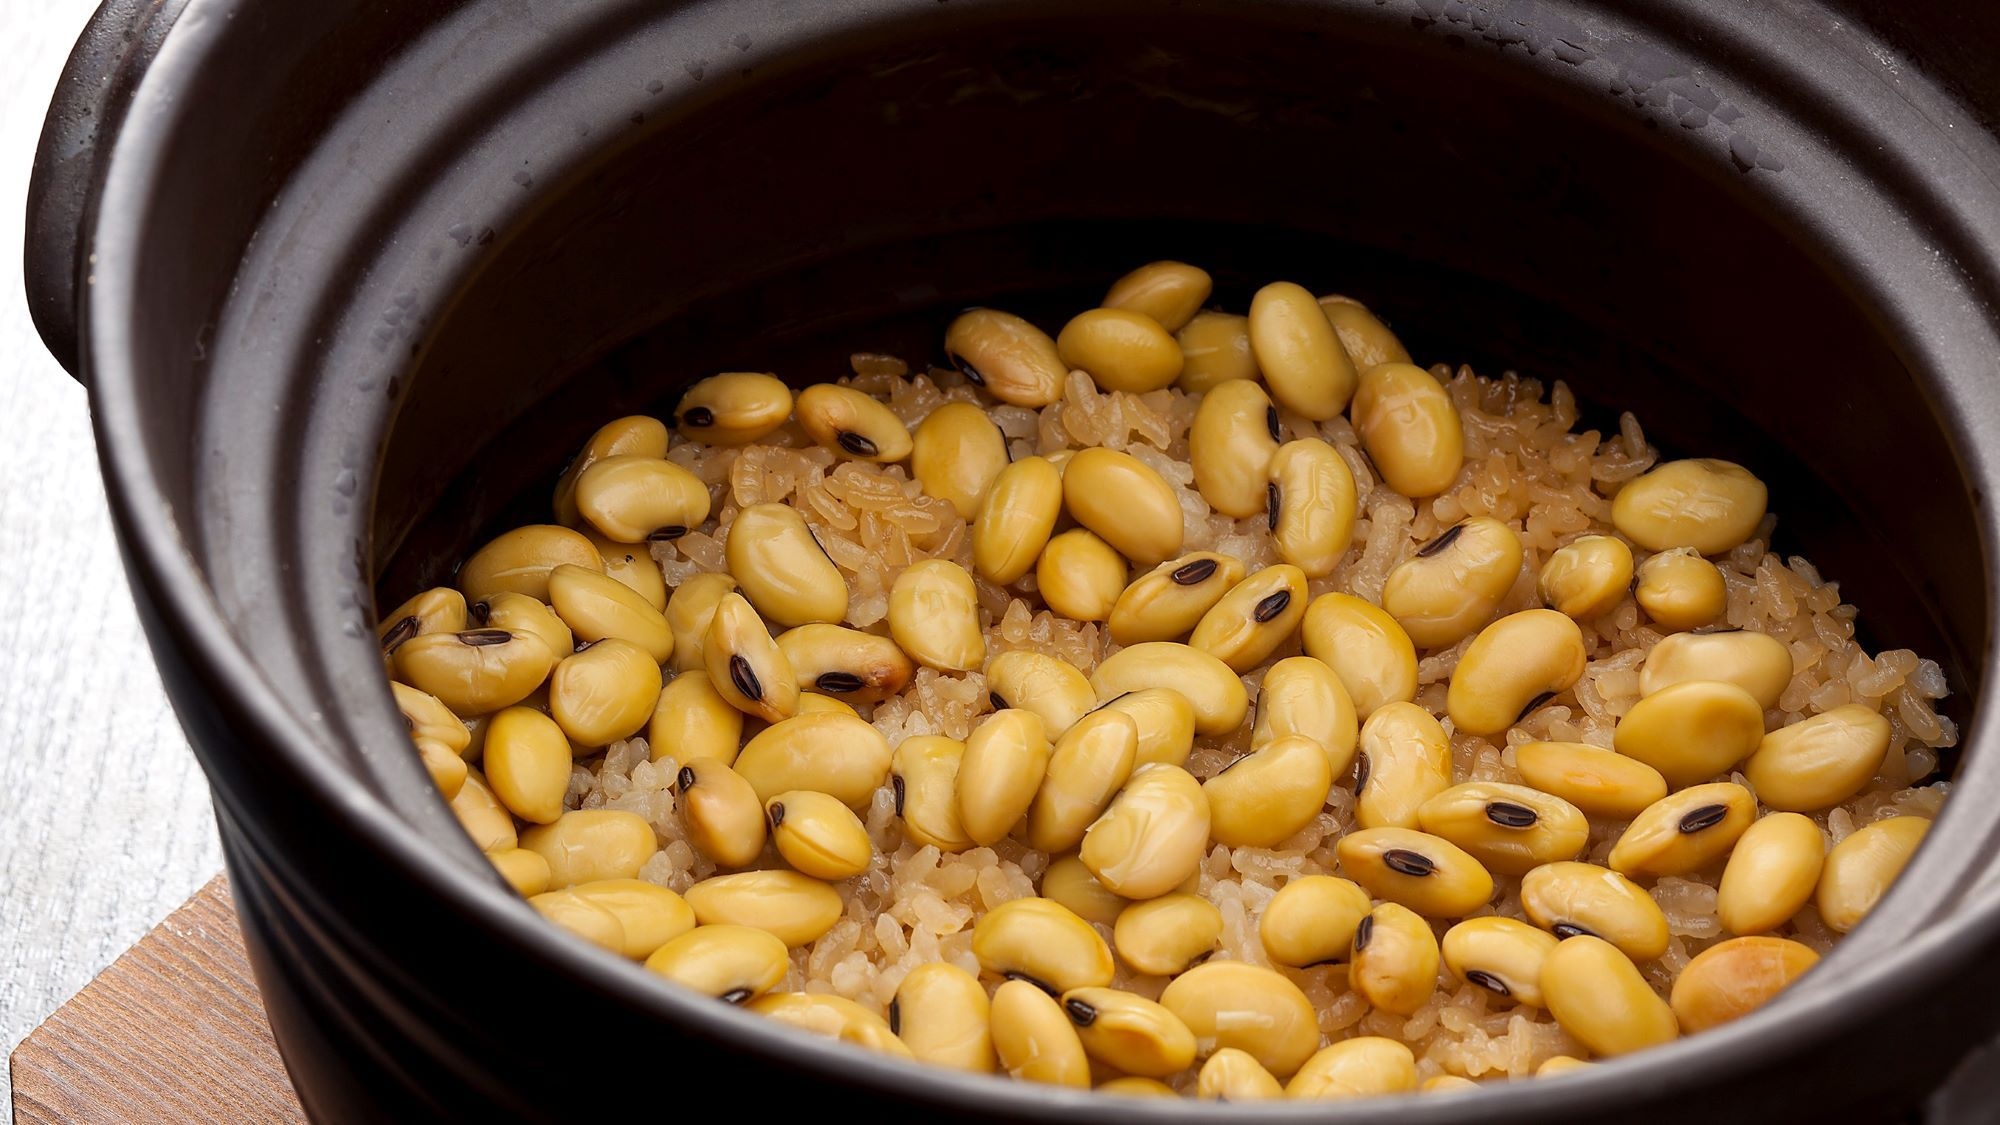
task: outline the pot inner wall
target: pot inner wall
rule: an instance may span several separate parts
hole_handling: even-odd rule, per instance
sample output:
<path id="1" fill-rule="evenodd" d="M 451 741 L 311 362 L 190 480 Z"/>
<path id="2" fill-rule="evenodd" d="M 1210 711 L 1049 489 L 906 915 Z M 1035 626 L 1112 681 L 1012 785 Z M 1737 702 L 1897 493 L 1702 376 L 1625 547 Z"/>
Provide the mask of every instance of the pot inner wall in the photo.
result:
<path id="1" fill-rule="evenodd" d="M 1740 460 L 1771 483 L 1781 551 L 1807 554 L 1861 606 L 1870 643 L 1912 647 L 1945 662 L 1960 700 L 1978 686 L 1986 603 L 1972 507 L 1943 429 L 1880 310 L 1760 188 L 1795 173 L 1775 154 L 1720 169 L 1688 149 L 1734 107 L 1686 112 L 1684 128 L 1666 131 L 1611 101 L 1430 37 L 1326 20 L 1305 34 L 1193 18 L 1146 27 L 1073 19 L 827 48 L 828 61 L 618 143 L 587 168 L 550 187 L 532 220 L 501 242 L 426 345 L 391 435 L 377 497 L 373 553 L 384 603 L 439 580 L 486 535 L 546 512 L 549 482 L 595 424 L 630 410 L 669 411 L 681 386 L 717 370 L 774 370 L 797 383 L 839 377 L 853 349 L 941 362 L 942 326 L 964 305 L 991 304 L 1033 314 L 1051 331 L 1124 269 L 1159 256 L 1197 261 L 1218 277 L 1217 303 L 1240 309 L 1258 283 L 1281 277 L 1363 299 L 1403 334 L 1418 359 L 1565 381 L 1587 405 L 1585 424 L 1610 432 L 1629 409 L 1666 450 Z"/>

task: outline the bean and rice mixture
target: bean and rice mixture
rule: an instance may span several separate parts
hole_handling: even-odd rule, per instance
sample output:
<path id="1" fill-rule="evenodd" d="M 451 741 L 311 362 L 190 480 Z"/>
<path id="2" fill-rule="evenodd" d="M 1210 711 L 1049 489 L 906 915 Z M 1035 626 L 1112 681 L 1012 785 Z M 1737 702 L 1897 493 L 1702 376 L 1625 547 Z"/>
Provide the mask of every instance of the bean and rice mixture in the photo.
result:
<path id="1" fill-rule="evenodd" d="M 382 621 L 384 662 L 429 773 L 501 874 L 551 921 L 676 981 L 806 1030 L 929 1063 L 1121 1093 L 1226 1098 L 1359 1096 L 1545 1076 L 1727 1022 L 1769 1000 L 1861 920 L 1915 849 L 1950 786 L 1929 779 L 1956 738 L 1939 666 L 1904 649 L 1869 655 L 1855 640 L 1856 609 L 1804 559 L 1774 555 L 1763 482 L 1723 460 L 1662 461 L 1630 413 L 1613 434 L 1583 431 L 1568 387 L 1412 363 L 1399 338 L 1360 304 L 1279 281 L 1258 290 L 1245 317 L 1207 309 L 1212 282 L 1198 267 L 1163 261 L 1133 271 L 1053 338 L 1018 316 L 976 308 L 951 323 L 942 367 L 856 353 L 848 376 L 795 393 L 770 374 L 724 373 L 694 384 L 669 419 L 621 418 L 601 428 L 557 484 L 553 522 L 509 531 Z"/>

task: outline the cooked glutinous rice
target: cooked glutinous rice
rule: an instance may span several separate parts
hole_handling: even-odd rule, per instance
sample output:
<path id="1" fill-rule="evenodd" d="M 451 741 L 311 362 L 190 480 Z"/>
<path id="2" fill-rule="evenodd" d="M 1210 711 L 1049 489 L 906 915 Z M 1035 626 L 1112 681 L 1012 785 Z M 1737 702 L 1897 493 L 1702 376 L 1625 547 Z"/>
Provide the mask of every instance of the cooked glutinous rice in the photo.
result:
<path id="1" fill-rule="evenodd" d="M 1286 412 L 1287 436 L 1321 436 L 1341 453 L 1358 483 L 1359 519 L 1343 564 L 1309 588 L 1379 600 L 1389 570 L 1467 516 L 1491 516 L 1517 529 L 1528 560 L 1499 613 L 1537 606 L 1536 573 L 1553 550 L 1586 532 L 1611 533 L 1611 503 L 1599 490 L 1644 474 L 1660 457 L 1629 413 L 1614 433 L 1574 432 L 1578 406 L 1567 388 L 1509 374 L 1495 380 L 1438 368 L 1464 421 L 1466 466 L 1450 491 L 1417 505 L 1381 485 L 1345 416 L 1320 424 Z M 1728 582 L 1727 626 L 1770 633 L 1790 648 L 1796 672 L 1770 719 L 1774 728 L 1855 701 L 1877 709 L 1892 725 L 1891 751 L 1879 776 L 1858 795 L 1815 817 L 1833 842 L 1887 816 L 1934 816 L 1950 786 L 1926 780 L 1958 732 L 1933 704 L 1947 692 L 1940 666 L 1903 649 L 1870 656 L 1855 639 L 1856 610 L 1805 560 L 1768 551 L 1775 519 L 1767 515 L 1751 540 L 1715 560 Z M 778 501 L 798 509 L 850 585 L 850 626 L 885 633 L 890 588 L 903 568 L 926 558 L 952 559 L 973 572 L 969 529 L 948 501 L 926 496 L 903 468 L 843 460 L 810 442 L 793 421 L 763 442 L 740 448 L 710 447 L 676 438 L 668 457 L 708 482 L 716 504 L 708 525 L 652 549 L 670 588 L 697 573 L 725 570 L 723 544 L 734 516 L 748 505 Z M 906 842 L 886 785 L 863 814 L 879 853 L 867 873 L 842 885 L 846 914 L 824 937 L 797 951 L 782 989 L 837 993 L 880 1013 L 912 967 L 941 959 L 978 973 L 971 947 L 973 922 L 998 904 L 1034 893 L 1050 858 L 1013 839 L 956 855 Z M 1185 520 L 1185 551 L 1213 550 L 1240 558 L 1250 571 L 1278 562 L 1262 515 L 1238 521 L 1214 513 L 1193 485 L 1187 437 L 1200 398 L 1172 388 L 1144 394 L 1102 393 L 1083 372 L 1071 372 L 1062 399 L 1040 410 L 990 406 L 1013 458 L 1097 446 L 1126 451 L 1155 470 L 1176 490 Z M 1384 1035 L 1410 1044 L 1422 1075 L 1525 1076 L 1550 1056 L 1587 1054 L 1542 1010 L 1499 1002 L 1477 986 L 1449 983 L 1410 1017 L 1375 1012 L 1348 984 L 1345 965 L 1280 970 L 1311 998 L 1327 1038 Z M 1615 610 L 1583 626 L 1590 662 L 1575 687 L 1495 741 L 1455 733 L 1453 781 L 1518 781 L 1513 746 L 1540 739 L 1611 746 L 1614 724 L 1639 698 L 1639 666 L 1661 637 L 1627 595 Z M 1201 870 L 1199 891 L 1222 910 L 1225 926 L 1216 958 L 1268 964 L 1256 932 L 1260 911 L 1281 886 L 1304 875 L 1335 873 L 1334 843 L 1355 824 L 1350 778 L 1337 782 L 1321 815 L 1276 849 L 1212 847 Z M 662 844 L 640 877 L 681 892 L 716 869 L 687 841 L 670 788 L 679 763 L 650 760 L 645 740 L 634 737 L 574 766 L 568 807 L 629 809 L 650 822 Z M 1017 648 L 1046 652 L 1089 672 L 1115 648 L 1104 627 L 1061 619 L 1041 607 L 1031 574 L 1013 591 L 976 580 L 989 656 Z M 862 711 L 892 746 L 921 733 L 963 739 L 992 707 L 982 674 L 946 675 L 922 668 L 901 693 Z M 1674 935 L 1665 955 L 1642 969 L 1662 995 L 1687 960 L 1722 937 L 1714 875 L 1659 878 L 1652 888 Z M 889 356 L 856 355 L 848 385 L 880 399 L 911 427 L 945 402 L 985 403 L 956 370 L 911 373 Z M 1443 718 L 1447 679 L 1470 640 L 1421 659 L 1417 702 Z M 1201 738 L 1186 768 L 1205 779 L 1248 749 L 1249 724 L 1226 739 Z M 1778 932 L 1824 952 L 1836 938 L 1809 905 Z M 1603 864 L 1624 823 L 1595 820 L 1583 860 Z M 1485 912 L 1521 917 L 1518 878 L 1497 876 L 1500 891 Z M 1121 969 L 1114 985 L 1152 998 L 1167 982 Z M 1254 706 L 1262 671 L 1243 677 Z M 1296 638 L 1271 659 L 1299 653 Z"/>

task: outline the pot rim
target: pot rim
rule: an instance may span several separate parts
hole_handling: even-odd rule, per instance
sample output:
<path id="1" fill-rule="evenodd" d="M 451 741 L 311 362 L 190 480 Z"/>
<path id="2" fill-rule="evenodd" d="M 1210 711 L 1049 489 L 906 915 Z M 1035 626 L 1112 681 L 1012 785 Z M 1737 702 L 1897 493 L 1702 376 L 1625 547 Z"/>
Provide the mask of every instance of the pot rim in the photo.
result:
<path id="1" fill-rule="evenodd" d="M 233 636 L 180 532 L 148 453 L 137 389 L 145 375 L 134 353 L 130 310 L 141 306 L 146 203 L 172 155 L 169 139 L 182 104 L 172 93 L 192 79 L 246 0 L 190 0 L 135 92 L 131 116 L 112 140 L 86 226 L 91 278 L 83 291 L 80 342 L 109 500 L 133 581 L 235 730 L 267 750 L 269 766 L 343 818 L 378 859 L 477 919 L 495 936 L 555 965 L 576 982 L 737 1047 L 806 1068 L 822 1079 L 852 1081 L 941 1104 L 979 1100 L 988 1111 L 1069 1116 L 1100 1112 L 1104 1104 L 1084 1091 L 1063 1090 L 915 1067 L 798 1033 L 673 988 L 639 966 L 612 958 L 556 930 L 495 880 L 469 879 L 463 865 L 431 847 L 331 760 L 309 749 L 315 737 L 269 686 Z M 1846 958 L 1850 978 L 1842 989 L 1775 1005 L 1732 1024 L 1553 1084 L 1521 1082 L 1464 1102 L 1454 1098 L 1393 1103 L 1393 1112 L 1420 1121 L 1578 1110 L 1618 1093 L 1680 1089 L 1690 1070 L 1728 1072 L 1751 1070 L 1803 1042 L 1822 1042 L 1863 1022 L 1874 1006 L 1915 986 L 1934 986 L 1991 943 L 2000 926 L 2000 888 L 1988 881 L 1964 892 L 1947 921 L 1935 922 L 1869 964 Z M 1992 476 L 1961 419 L 1947 418 L 1962 469 L 1974 477 Z M 2000 738 L 1984 705 L 1996 689 L 1989 680 L 1962 739 L 1968 747 Z M 1988 492 L 1979 498 L 1980 538 L 1989 558 L 2000 558 Z M 1167 1116 L 1211 1111 L 1193 1103 L 1126 1104 L 1122 1112 Z M 1254 1112 L 1319 1119 L 1329 1107 L 1311 1104 L 1262 1106 Z M 880 19 L 920 11 L 930 0 L 885 0 Z M 1950 801 L 1939 823 L 1971 822 L 1971 800 Z M 1938 372 L 1930 385 L 1948 399 L 1952 377 Z M 1944 868 L 1950 858 L 1926 848 L 1931 867 Z M 1734 15 L 1707 11 L 1702 20 L 1728 20 Z M 1467 0 L 1466 9 L 1484 11 L 1484 0 Z M 1777 59 L 1759 57 L 1761 65 L 1782 70 Z M 1989 628 L 2000 612 L 1990 597 Z M 1999 760 L 1982 772 L 2000 776 Z"/>

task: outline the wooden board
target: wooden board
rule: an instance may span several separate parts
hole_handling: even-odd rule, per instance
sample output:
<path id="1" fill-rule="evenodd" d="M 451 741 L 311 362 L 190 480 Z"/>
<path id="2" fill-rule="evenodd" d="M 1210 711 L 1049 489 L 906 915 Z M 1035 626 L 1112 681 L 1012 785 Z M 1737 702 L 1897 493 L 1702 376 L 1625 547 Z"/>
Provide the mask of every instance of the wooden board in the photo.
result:
<path id="1" fill-rule="evenodd" d="M 240 935 L 225 876 L 216 877 L 23 1040 L 11 1056 L 14 1119 L 17 1125 L 89 1125 L 132 1122 L 205 1124 L 216 1121 L 290 1125 L 305 1121 L 270 1033 Z"/>

